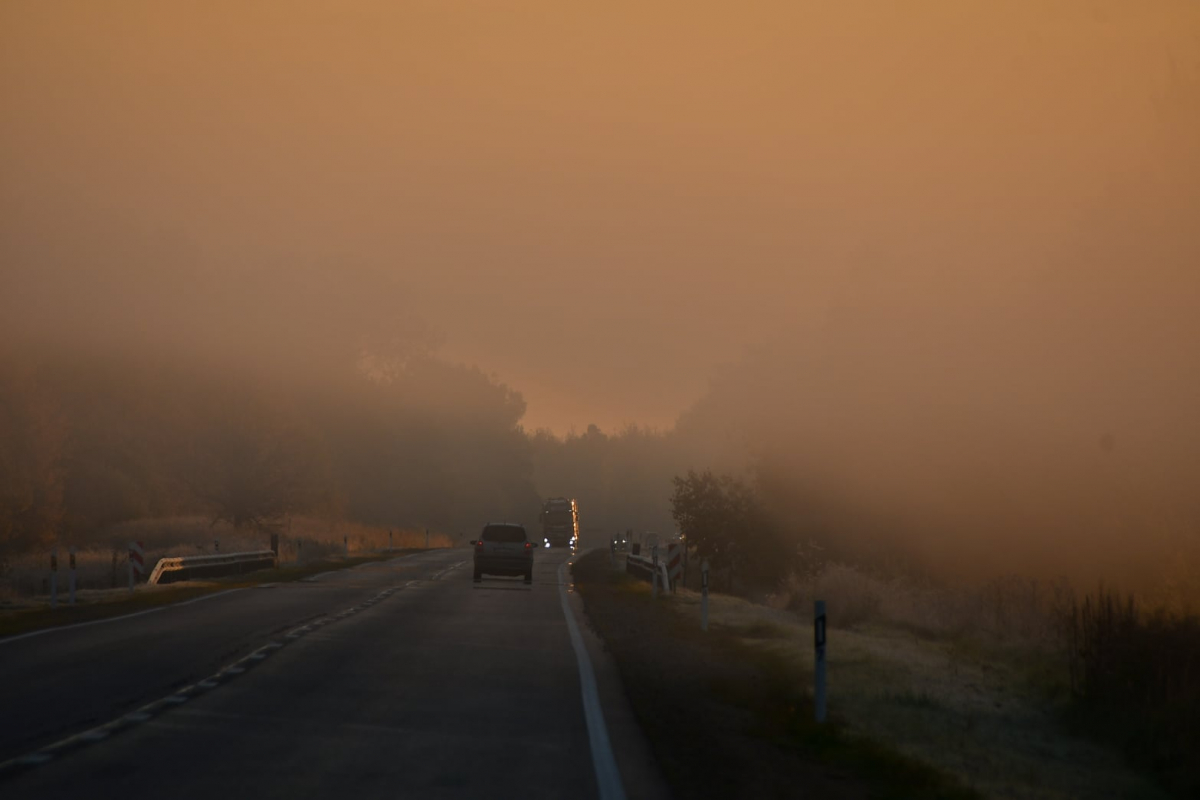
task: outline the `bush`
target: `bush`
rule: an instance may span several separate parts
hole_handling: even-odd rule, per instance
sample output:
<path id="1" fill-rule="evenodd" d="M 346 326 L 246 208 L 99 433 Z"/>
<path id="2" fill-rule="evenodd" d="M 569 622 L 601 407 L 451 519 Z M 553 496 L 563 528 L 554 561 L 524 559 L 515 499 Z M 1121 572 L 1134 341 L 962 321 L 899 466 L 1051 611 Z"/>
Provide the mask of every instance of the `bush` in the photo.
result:
<path id="1" fill-rule="evenodd" d="M 1103 588 L 1072 607 L 1068 627 L 1069 660 L 1075 724 L 1119 744 L 1133 760 L 1159 774 L 1172 790 L 1200 797 L 1200 764 L 1194 757 L 1200 750 L 1200 617 L 1162 611 L 1144 612 L 1132 596 L 1123 597 Z"/>

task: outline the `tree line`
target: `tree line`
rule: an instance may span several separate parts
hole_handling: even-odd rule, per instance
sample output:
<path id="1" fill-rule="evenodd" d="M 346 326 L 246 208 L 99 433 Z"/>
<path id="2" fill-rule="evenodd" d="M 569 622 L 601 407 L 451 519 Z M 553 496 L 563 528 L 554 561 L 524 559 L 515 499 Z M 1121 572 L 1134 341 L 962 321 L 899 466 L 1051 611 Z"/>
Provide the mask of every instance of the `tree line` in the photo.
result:
<path id="1" fill-rule="evenodd" d="M 383 378 L 355 369 L 309 376 L 267 376 L 143 356 L 94 360 L 61 353 L 48 357 L 0 360 L 0 553 L 22 552 L 59 541 L 93 542 L 110 526 L 133 519 L 199 514 L 246 529 L 266 530 L 280 526 L 289 515 L 315 514 L 385 525 L 423 526 L 451 534 L 472 530 L 482 518 L 535 518 L 540 497 L 533 483 L 533 448 L 518 424 L 525 407 L 521 396 L 472 367 L 452 364 L 427 354 L 407 359 L 402 368 Z"/>
<path id="2" fill-rule="evenodd" d="M 265 534 L 283 527 L 290 515 L 312 515 L 380 525 L 425 528 L 459 537 L 487 520 L 506 519 L 535 525 L 543 498 L 562 495 L 579 499 L 583 529 L 599 539 L 628 528 L 669 533 L 674 525 L 667 500 L 671 477 L 684 461 L 677 436 L 633 425 L 608 434 L 595 426 L 559 437 L 546 430 L 526 431 L 521 424 L 526 405 L 520 394 L 474 367 L 451 363 L 422 348 L 406 348 L 396 357 L 334 358 L 318 353 L 310 371 L 257 369 L 179 356 L 48 351 L 25 357 L 0 354 L 0 556 L 61 544 L 107 544 L 106 531 L 124 521 L 194 515 Z"/>

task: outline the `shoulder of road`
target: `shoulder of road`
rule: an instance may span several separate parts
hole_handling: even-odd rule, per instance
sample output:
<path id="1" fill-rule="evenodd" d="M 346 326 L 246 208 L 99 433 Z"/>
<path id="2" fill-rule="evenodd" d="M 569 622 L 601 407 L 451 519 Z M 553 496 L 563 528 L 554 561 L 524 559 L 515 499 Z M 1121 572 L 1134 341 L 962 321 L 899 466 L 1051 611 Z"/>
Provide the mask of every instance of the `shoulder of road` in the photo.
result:
<path id="1" fill-rule="evenodd" d="M 675 796 L 864 798 L 871 797 L 976 798 L 979 794 L 948 775 L 875 742 L 853 735 L 837 724 L 813 722 L 812 700 L 791 668 L 769 652 L 745 645 L 737 631 L 714 626 L 705 634 L 683 623 L 668 599 L 653 603 L 647 584 L 611 570 L 607 553 L 597 553 L 577 560 L 573 574 L 590 619 L 613 656 L 637 719 Z"/>

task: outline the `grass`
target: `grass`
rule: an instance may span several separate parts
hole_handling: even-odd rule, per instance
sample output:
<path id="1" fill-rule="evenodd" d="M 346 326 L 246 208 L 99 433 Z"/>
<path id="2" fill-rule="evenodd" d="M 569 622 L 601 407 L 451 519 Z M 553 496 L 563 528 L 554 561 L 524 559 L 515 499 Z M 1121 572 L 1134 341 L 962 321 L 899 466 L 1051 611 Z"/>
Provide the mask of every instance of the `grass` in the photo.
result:
<path id="1" fill-rule="evenodd" d="M 288 565 L 253 573 L 201 581 L 190 581 L 160 586 L 138 585 L 132 594 L 126 589 L 89 591 L 77 593 L 77 603 L 73 606 L 67 605 L 65 591 L 60 597 L 60 606 L 53 610 L 41 602 L 0 612 L 0 638 L 32 632 L 37 630 L 99 620 L 177 603 L 225 590 L 274 583 L 295 581 L 334 569 L 344 569 L 366 563 L 384 560 L 422 550 L 417 547 L 370 554 L 362 554 L 348 558 L 329 558 Z"/>
<path id="2" fill-rule="evenodd" d="M 773 647 L 787 631 L 779 619 L 754 619 L 742 609 L 716 617 L 708 634 L 702 634 L 687 616 L 677 612 L 678 596 L 651 601 L 647 586 L 610 571 L 603 553 L 576 561 L 574 573 L 591 620 L 614 655 L 637 714 L 674 793 L 683 797 L 781 797 L 814 796 L 833 798 L 974 798 L 980 796 L 957 780 L 890 747 L 868 739 L 837 722 L 818 725 L 813 719 L 812 704 L 786 655 Z"/>
<path id="3" fill-rule="evenodd" d="M 903 608 L 897 619 L 855 613 L 830 624 L 828 652 L 831 726 L 813 726 L 806 687 L 811 686 L 813 666 L 811 605 L 804 616 L 721 594 L 710 595 L 710 641 L 699 643 L 699 594 L 682 589 L 652 607 L 644 584 L 627 585 L 620 575 L 601 593 L 602 577 L 594 575 L 581 589 L 604 634 L 618 637 L 614 650 L 620 664 L 623 650 L 638 653 L 639 646 L 621 641 L 640 616 L 660 619 L 644 633 L 665 648 L 698 647 L 720 668 L 714 683 L 696 685 L 679 703 L 696 703 L 695 695 L 707 695 L 752 713 L 754 737 L 827 769 L 839 769 L 865 783 L 866 797 L 1013 797 L 1061 800 L 1068 798 L 1161 798 L 1166 794 L 1150 779 L 1129 767 L 1116 749 L 1072 732 L 1062 719 L 1070 701 L 1070 682 L 1063 653 L 1054 649 L 1030 610 L 1036 591 L 1019 586 L 1024 602 L 1010 603 L 993 589 L 993 602 L 974 604 L 988 624 L 973 626 L 967 612 L 929 595 L 919 601 L 937 613 L 931 620 L 919 617 L 915 603 Z M 630 679 L 648 671 L 657 655 L 641 655 Z M 704 794 L 698 785 L 678 790 L 681 796 Z M 875 590 L 881 606 L 889 605 L 888 592 Z M 839 602 L 830 601 L 831 621 L 837 620 Z M 664 701 L 651 697 L 651 709 Z"/>

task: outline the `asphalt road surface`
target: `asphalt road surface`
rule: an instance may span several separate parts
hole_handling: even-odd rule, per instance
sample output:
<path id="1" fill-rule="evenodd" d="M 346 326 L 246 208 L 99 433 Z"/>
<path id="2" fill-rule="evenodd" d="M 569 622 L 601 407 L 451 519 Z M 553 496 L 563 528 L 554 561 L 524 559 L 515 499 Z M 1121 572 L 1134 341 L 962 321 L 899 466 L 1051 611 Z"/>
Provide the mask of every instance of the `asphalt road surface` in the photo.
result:
<path id="1" fill-rule="evenodd" d="M 393 797 L 656 798 L 666 795 L 612 668 L 582 621 L 581 610 L 559 568 L 569 555 L 562 551 L 539 551 L 531 587 L 519 579 L 487 578 L 480 585 L 471 582 L 470 551 L 443 549 L 326 574 L 305 582 L 242 590 L 128 619 L 0 641 L 0 760 L 19 759 L 23 766 L 0 773 L 0 797 L 41 798 Z M 605 781 L 604 761 L 617 766 Z"/>

